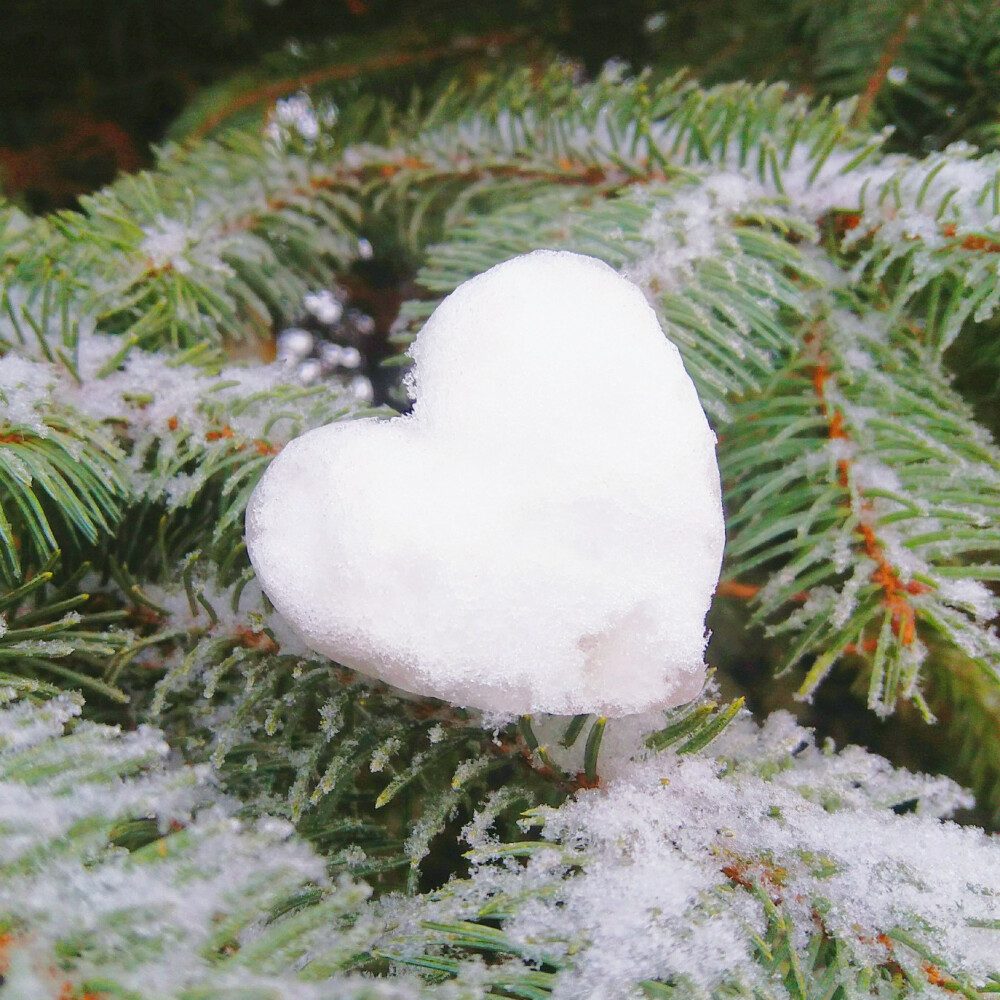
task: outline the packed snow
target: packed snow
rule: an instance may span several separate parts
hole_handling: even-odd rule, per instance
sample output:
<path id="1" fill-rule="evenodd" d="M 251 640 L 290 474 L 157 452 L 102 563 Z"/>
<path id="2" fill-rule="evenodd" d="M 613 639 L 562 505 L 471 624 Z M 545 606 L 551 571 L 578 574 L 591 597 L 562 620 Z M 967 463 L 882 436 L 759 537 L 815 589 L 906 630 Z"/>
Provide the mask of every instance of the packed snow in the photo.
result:
<path id="1" fill-rule="evenodd" d="M 641 291 L 601 261 L 571 253 L 538 251 L 498 265 L 461 286 L 438 307 L 413 346 L 415 405 L 412 415 L 389 421 L 372 418 L 321 427 L 291 442 L 269 468 L 248 507 L 246 543 L 268 597 L 311 647 L 349 666 L 413 692 L 491 711 L 624 714 L 683 703 L 698 695 L 704 678 L 705 618 L 717 581 L 725 536 L 714 437 L 676 348 L 667 340 Z"/>

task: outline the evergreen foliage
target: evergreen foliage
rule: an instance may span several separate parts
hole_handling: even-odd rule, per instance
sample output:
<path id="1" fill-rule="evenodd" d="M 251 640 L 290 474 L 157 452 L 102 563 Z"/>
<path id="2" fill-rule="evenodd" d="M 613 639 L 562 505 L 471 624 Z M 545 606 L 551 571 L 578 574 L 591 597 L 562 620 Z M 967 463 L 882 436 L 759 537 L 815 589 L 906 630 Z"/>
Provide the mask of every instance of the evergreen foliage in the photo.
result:
<path id="1" fill-rule="evenodd" d="M 796 7 L 796 29 L 822 54 L 815 77 L 848 100 L 815 100 L 767 82 L 703 85 L 659 69 L 627 77 L 620 66 L 587 81 L 564 59 L 522 65 L 508 56 L 444 46 L 443 69 L 410 92 L 401 56 L 352 65 L 326 54 L 310 96 L 288 81 L 245 98 L 239 80 L 194 104 L 152 169 L 82 199 L 78 210 L 30 218 L 14 205 L 0 213 L 0 997 L 760 997 L 932 996 L 940 988 L 972 998 L 1000 992 L 996 842 L 941 819 L 974 804 L 947 778 L 919 777 L 860 749 L 817 745 L 785 710 L 754 724 L 739 696 L 756 708 L 798 710 L 809 722 L 835 684 L 850 685 L 860 710 L 891 734 L 899 716 L 920 716 L 918 742 L 942 732 L 949 753 L 925 762 L 973 788 L 976 818 L 993 825 L 1000 806 L 1000 642 L 993 630 L 1000 576 L 995 324 L 1000 301 L 1000 158 L 964 144 L 919 148 L 960 64 L 972 80 L 996 65 L 1000 25 L 989 4 L 892 5 L 894 15 L 868 30 L 858 4 Z M 292 365 L 271 362 L 274 336 L 302 318 L 307 293 L 339 283 L 359 300 L 390 302 L 378 316 L 387 370 L 405 370 L 405 346 L 439 299 L 465 278 L 540 245 L 600 256 L 645 288 L 668 336 L 677 343 L 718 436 L 729 537 L 710 653 L 724 698 L 712 683 L 699 701 L 664 715 L 624 720 L 498 718 L 399 694 L 305 650 L 259 592 L 242 543 L 242 517 L 253 487 L 277 450 L 302 430 L 389 411 L 354 395 L 339 381 L 304 382 Z M 995 144 L 988 96 L 964 105 L 950 137 Z M 905 64 L 907 94 L 921 110 L 885 96 L 888 70 Z M 873 128 L 896 117 L 905 142 Z"/>

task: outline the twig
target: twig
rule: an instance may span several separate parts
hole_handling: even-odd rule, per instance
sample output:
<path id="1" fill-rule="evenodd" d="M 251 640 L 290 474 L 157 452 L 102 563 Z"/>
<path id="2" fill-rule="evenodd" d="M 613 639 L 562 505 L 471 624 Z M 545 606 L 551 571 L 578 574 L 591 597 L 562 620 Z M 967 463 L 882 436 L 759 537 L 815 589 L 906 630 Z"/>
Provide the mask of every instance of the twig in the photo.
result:
<path id="1" fill-rule="evenodd" d="M 919 0 L 905 11 L 897 28 L 883 49 L 874 71 L 868 80 L 852 117 L 851 124 L 856 127 L 863 127 L 867 125 L 876 100 L 884 85 L 890 70 L 896 62 L 899 52 L 909 35 L 929 6 L 932 0 Z"/>

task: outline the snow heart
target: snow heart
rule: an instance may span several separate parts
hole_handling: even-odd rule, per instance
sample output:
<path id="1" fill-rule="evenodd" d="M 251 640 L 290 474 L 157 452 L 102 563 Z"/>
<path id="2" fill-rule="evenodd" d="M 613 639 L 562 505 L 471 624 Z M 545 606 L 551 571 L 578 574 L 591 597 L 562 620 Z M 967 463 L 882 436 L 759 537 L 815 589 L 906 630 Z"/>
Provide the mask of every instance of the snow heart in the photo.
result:
<path id="1" fill-rule="evenodd" d="M 247 543 L 253 564 L 268 597 L 311 648 L 413 693 L 503 713 L 592 713 L 620 715 L 683 703 L 697 695 L 703 683 L 704 620 L 718 579 L 724 536 L 715 440 L 677 350 L 666 338 L 640 290 L 596 258 L 543 250 L 507 261 L 462 284 L 434 312 L 411 349 L 416 400 L 412 415 L 389 420 L 374 418 L 325 425 L 296 439 L 274 460 L 252 496 L 247 515 Z"/>

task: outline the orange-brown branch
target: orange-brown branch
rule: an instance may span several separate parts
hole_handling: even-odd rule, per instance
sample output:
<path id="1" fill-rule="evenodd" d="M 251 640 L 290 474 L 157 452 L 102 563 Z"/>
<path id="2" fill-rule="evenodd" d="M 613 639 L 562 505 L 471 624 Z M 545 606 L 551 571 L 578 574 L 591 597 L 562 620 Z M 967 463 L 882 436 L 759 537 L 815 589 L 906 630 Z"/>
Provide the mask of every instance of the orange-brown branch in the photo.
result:
<path id="1" fill-rule="evenodd" d="M 870 579 L 881 588 L 883 603 L 891 614 L 891 627 L 903 645 L 910 645 L 916 637 L 916 615 L 908 596 L 926 592 L 930 588 L 918 581 L 902 582 L 898 571 L 887 559 L 884 546 L 877 536 L 872 521 L 872 504 L 865 500 L 855 501 L 854 492 L 850 490 L 852 475 L 851 460 L 845 457 L 837 461 L 838 483 L 848 491 L 848 504 L 855 507 L 865 554 L 876 565 Z M 827 365 L 820 358 L 813 367 L 812 382 L 822 413 L 828 424 L 829 439 L 849 440 L 842 412 L 830 404 L 827 393 L 827 384 L 832 376 Z M 872 639 L 860 643 L 860 650 L 868 651 L 874 648 Z M 806 340 L 818 350 L 815 333 Z M 851 644 L 847 651 L 859 652 L 859 645 Z"/>
<path id="2" fill-rule="evenodd" d="M 746 583 L 734 580 L 724 580 L 719 583 L 716 590 L 717 596 L 730 597 L 745 600 L 749 600 L 756 596 L 762 588 L 758 585 Z M 799 591 L 791 596 L 791 600 L 797 603 L 805 603 L 809 597 L 808 591 Z"/>
<path id="3" fill-rule="evenodd" d="M 233 440 L 237 437 L 230 425 L 225 425 L 220 428 L 207 431 L 204 436 L 207 442 L 216 442 L 220 440 Z M 282 446 L 273 444 L 265 439 L 260 438 L 251 440 L 249 444 L 261 455 L 275 455 L 279 453 Z M 180 423 L 177 415 L 173 415 L 168 419 L 167 424 L 169 431 L 175 431 L 179 429 Z M 244 443 L 240 443 L 233 446 L 235 451 L 243 451 L 248 445 Z M 0 437 L 0 443 L 4 440 Z"/>
<path id="4" fill-rule="evenodd" d="M 728 581 L 720 581 L 716 592 L 719 596 L 728 597 L 733 597 L 746 600 L 749 600 L 756 596 L 760 589 L 759 585 L 743 583 L 736 581 L 730 580 Z"/>
<path id="5" fill-rule="evenodd" d="M 931 0 L 920 0 L 904 13 L 896 30 L 889 38 L 859 100 L 852 119 L 852 125 L 863 126 L 867 124 L 877 98 L 884 86 L 890 70 L 897 60 L 900 51 L 907 38 L 928 6 Z"/>
<path id="6" fill-rule="evenodd" d="M 940 233 L 949 241 L 949 248 L 956 247 L 973 252 L 1000 253 L 1000 243 L 984 235 L 974 233 L 959 237 L 956 224 L 950 222 L 939 225 Z M 863 220 L 860 214 L 849 212 L 837 211 L 825 217 L 837 235 L 842 236 L 848 231 L 858 228 Z M 873 235 L 879 227 L 875 226 L 868 231 L 867 236 Z M 908 240 L 918 242 L 922 237 L 910 236 Z"/>
<path id="7" fill-rule="evenodd" d="M 1000 243 L 993 241 L 982 235 L 971 234 L 964 237 L 959 244 L 963 249 L 979 252 L 1000 253 Z M 943 235 L 950 239 L 955 239 L 957 231 L 956 227 L 952 222 L 941 226 Z"/>

